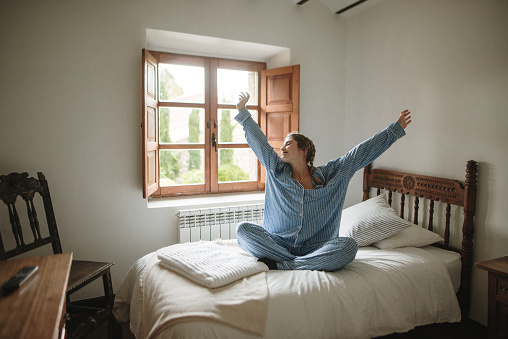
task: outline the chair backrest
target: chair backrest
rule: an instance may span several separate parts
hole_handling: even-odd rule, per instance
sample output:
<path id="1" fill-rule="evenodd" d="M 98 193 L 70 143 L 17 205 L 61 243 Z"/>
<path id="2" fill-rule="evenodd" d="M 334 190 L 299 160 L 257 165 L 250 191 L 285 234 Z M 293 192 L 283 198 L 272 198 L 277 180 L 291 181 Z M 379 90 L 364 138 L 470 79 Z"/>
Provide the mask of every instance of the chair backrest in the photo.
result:
<path id="1" fill-rule="evenodd" d="M 40 172 L 38 172 L 38 179 L 31 177 L 26 173 L 13 173 L 6 175 L 0 175 L 0 198 L 7 206 L 7 212 L 14 237 L 16 243 L 15 248 L 6 250 L 0 231 L 0 260 L 6 260 L 48 244 L 52 244 L 53 254 L 62 253 L 62 249 L 60 241 L 48 186 L 45 176 Z M 41 204 L 35 204 L 33 199 L 42 199 L 47 223 L 49 231 L 49 236 L 41 236 L 40 224 L 36 209 Z M 19 210 L 24 211 L 26 208 L 27 218 L 20 218 L 16 204 L 19 196 L 24 200 L 26 207 Z M 27 219 L 33 236 L 33 242 L 26 240 L 23 232 L 23 228 L 29 233 L 27 226 L 22 225 L 21 220 Z M 4 209 L 0 209 L 0 214 L 4 213 Z"/>

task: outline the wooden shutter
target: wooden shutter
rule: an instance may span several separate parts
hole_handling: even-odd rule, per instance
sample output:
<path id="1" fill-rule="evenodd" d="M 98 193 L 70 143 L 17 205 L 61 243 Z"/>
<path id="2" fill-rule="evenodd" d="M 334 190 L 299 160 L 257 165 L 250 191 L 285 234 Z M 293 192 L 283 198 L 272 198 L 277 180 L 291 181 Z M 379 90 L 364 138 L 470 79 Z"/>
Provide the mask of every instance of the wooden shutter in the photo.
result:
<path id="1" fill-rule="evenodd" d="M 143 197 L 146 198 L 150 196 L 159 189 L 159 151 L 158 140 L 159 136 L 158 129 L 158 98 L 157 93 L 158 61 L 154 56 L 143 48 L 143 105 L 142 122 L 143 152 Z"/>
<path id="2" fill-rule="evenodd" d="M 261 93 L 260 97 L 261 101 L 260 124 L 261 128 L 267 137 L 268 141 L 278 154 L 287 134 L 292 131 L 298 131 L 299 127 L 299 87 L 300 79 L 299 75 L 300 65 L 294 65 L 275 69 L 263 70 L 261 73 Z M 265 173 L 263 169 L 261 176 L 261 182 L 265 181 Z"/>

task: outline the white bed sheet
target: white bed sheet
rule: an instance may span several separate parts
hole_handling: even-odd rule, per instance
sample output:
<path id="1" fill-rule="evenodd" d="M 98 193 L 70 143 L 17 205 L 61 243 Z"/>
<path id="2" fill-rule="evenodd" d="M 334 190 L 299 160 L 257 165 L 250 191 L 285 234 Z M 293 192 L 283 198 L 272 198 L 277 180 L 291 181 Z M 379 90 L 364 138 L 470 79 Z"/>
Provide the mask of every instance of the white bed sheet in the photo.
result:
<path id="1" fill-rule="evenodd" d="M 453 322 L 460 322 L 460 310 L 449 273 L 438 251 L 410 247 L 390 250 L 381 250 L 370 247 L 360 248 L 355 260 L 344 268 L 336 272 L 306 271 L 268 271 L 266 275 L 269 296 L 266 326 L 264 338 L 371 338 L 397 332 L 405 332 L 415 327 L 432 323 Z M 259 338 L 260 337 L 214 321 L 186 319 L 172 324 L 158 331 L 154 338 Z M 140 330 L 139 317 L 140 310 L 130 306 L 131 329 L 138 338 L 142 337 L 140 333 L 152 333 L 149 329 Z M 119 292 L 122 300 L 142 299 L 142 295 L 127 295 L 136 289 L 126 288 Z M 139 283 L 139 277 L 130 271 L 125 286 L 133 286 Z M 163 307 L 164 301 L 159 299 L 156 303 L 148 305 L 142 303 L 144 307 Z M 130 305 L 116 303 L 115 309 L 126 308 Z M 143 267 L 133 267 L 134 272 L 141 271 Z"/>

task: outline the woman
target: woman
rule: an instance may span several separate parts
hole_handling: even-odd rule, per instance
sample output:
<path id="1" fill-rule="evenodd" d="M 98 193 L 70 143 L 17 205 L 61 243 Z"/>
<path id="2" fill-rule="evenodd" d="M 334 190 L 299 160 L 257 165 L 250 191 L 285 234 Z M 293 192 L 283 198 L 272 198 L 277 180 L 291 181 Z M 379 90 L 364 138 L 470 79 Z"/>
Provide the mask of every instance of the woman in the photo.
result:
<path id="1" fill-rule="evenodd" d="M 249 99 L 249 93 L 241 93 L 237 107 L 239 112 L 235 118 L 243 127 L 248 144 L 266 169 L 265 206 L 263 227 L 246 221 L 237 225 L 237 236 L 240 247 L 268 265 L 269 269 L 292 270 L 312 270 L 335 271 L 352 261 L 359 247 L 352 238 L 339 237 L 340 220 L 347 186 L 354 173 L 376 159 L 398 139 L 405 135 L 404 130 L 411 121 L 410 112 L 406 110 L 400 113 L 398 120 L 369 139 L 361 143 L 345 155 L 322 166 L 314 167 L 315 146 L 310 139 L 299 133 L 289 133 L 281 149 L 281 157 L 275 152 L 256 122 L 252 118 L 245 106 Z"/>

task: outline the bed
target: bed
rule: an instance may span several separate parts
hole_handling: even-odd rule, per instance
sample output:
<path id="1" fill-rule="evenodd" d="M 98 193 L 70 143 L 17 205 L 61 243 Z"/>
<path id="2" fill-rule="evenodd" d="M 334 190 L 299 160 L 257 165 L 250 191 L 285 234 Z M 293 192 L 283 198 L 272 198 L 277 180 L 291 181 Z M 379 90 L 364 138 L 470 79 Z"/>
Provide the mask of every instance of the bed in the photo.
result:
<path id="1" fill-rule="evenodd" d="M 418 326 L 436 323 L 457 322 L 467 319 L 470 305 L 474 223 L 476 192 L 477 162 L 468 161 L 465 182 L 454 180 L 388 170 L 365 168 L 363 179 L 363 201 L 344 210 L 341 225 L 341 235 L 354 237 L 361 246 L 354 261 L 337 272 L 267 270 L 266 266 L 240 249 L 235 240 L 218 240 L 168 246 L 143 256 L 134 263 L 116 294 L 114 312 L 119 321 L 128 322 L 132 333 L 139 338 L 372 338 L 399 332 L 406 332 Z M 211 261 L 223 269 L 239 257 L 252 271 L 211 288 L 198 279 L 202 273 L 200 266 L 190 273 L 185 270 L 169 269 L 163 263 L 167 257 L 185 256 L 198 249 L 204 249 L 203 261 Z"/>

